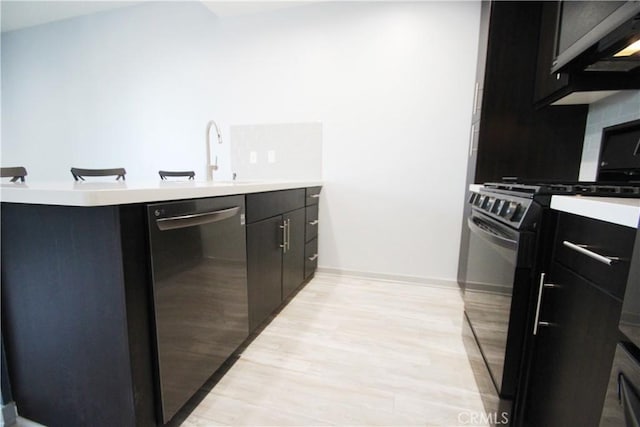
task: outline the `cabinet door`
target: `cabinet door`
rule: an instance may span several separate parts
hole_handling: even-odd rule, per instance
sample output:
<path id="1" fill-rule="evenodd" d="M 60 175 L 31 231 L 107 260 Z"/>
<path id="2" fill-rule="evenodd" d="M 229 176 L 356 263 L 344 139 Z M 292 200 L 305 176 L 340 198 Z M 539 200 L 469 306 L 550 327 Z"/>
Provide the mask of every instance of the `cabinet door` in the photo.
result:
<path id="1" fill-rule="evenodd" d="M 525 426 L 563 427 L 568 426 L 598 426 L 618 336 L 617 327 L 621 309 L 620 301 L 602 292 L 592 284 L 559 264 L 554 262 L 547 283 L 554 283 L 554 287 L 544 289 L 540 320 L 551 324 L 539 328 L 536 340 L 527 401 Z"/>
<path id="2" fill-rule="evenodd" d="M 305 228 L 305 209 L 302 208 L 283 215 L 284 221 L 287 225 L 287 247 L 283 249 L 282 278 L 282 296 L 284 300 L 304 281 L 304 262 Z"/>
<path id="3" fill-rule="evenodd" d="M 252 332 L 279 306 L 282 300 L 281 286 L 282 280 L 281 268 L 282 262 L 283 228 L 282 230 L 283 220 L 282 215 L 271 218 L 247 225 L 247 246 L 249 317 L 250 331 Z"/>
<path id="4" fill-rule="evenodd" d="M 551 73 L 551 69 L 555 55 L 555 35 L 560 4 L 559 1 L 546 1 L 542 3 L 542 10 L 538 48 L 537 66 L 536 75 L 534 99 L 535 102 L 541 101 L 568 85 L 569 78 L 567 74 Z"/>

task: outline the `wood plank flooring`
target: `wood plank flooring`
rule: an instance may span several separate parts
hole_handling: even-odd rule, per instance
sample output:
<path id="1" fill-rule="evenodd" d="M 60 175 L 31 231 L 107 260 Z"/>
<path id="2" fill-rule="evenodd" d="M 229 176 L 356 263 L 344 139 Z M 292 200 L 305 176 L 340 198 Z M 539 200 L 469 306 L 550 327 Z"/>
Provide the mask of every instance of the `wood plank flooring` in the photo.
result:
<path id="1" fill-rule="evenodd" d="M 462 341 L 463 302 L 456 289 L 317 274 L 243 352 L 237 361 L 211 389 L 202 391 L 201 400 L 181 425 L 185 427 L 228 425 L 293 426 L 355 425 L 378 426 L 451 426 L 462 425 L 469 419 L 467 414 L 485 412 Z"/>

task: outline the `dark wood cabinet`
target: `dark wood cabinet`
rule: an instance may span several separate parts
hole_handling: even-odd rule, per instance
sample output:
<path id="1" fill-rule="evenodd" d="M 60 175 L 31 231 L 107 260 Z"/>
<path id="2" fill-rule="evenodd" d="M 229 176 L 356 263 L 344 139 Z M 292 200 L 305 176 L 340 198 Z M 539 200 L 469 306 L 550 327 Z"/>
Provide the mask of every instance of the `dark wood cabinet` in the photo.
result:
<path id="1" fill-rule="evenodd" d="M 475 166 L 474 183 L 481 183 L 500 180 L 504 177 L 515 177 L 531 180 L 577 180 L 580 165 L 586 120 L 588 110 L 586 106 L 561 106 L 538 109 L 534 105 L 534 93 L 541 19 L 543 15 L 542 2 L 491 2 L 486 62 L 481 103 L 480 124 L 474 124 L 473 135 L 479 125 Z"/>
<path id="2" fill-rule="evenodd" d="M 143 205 L 79 207 L 2 203 L 2 336 L 5 346 L 12 393 L 21 415 L 47 426 L 156 426 L 151 310 L 146 229 L 146 211 Z"/>
<path id="3" fill-rule="evenodd" d="M 250 331 L 254 331 L 291 296 L 294 292 L 305 280 L 310 278 L 315 270 L 315 263 L 312 270 L 308 260 L 308 233 L 314 230 L 313 240 L 316 244 L 313 261 L 317 260 L 317 212 L 320 187 L 313 188 L 267 192 L 247 195 L 247 252 Z"/>
<path id="4" fill-rule="evenodd" d="M 569 84 L 569 75 L 565 73 L 551 73 L 551 69 L 555 55 L 556 37 L 556 30 L 560 1 L 548 1 L 543 3 L 541 14 L 539 39 L 537 55 L 537 64 L 535 85 L 534 100 L 539 105 L 545 105 L 550 103 L 550 97 L 555 93 L 559 92 Z"/>
<path id="5" fill-rule="evenodd" d="M 549 326 L 539 326 L 536 340 L 534 362 L 531 378 L 526 415 L 526 426 L 564 427 L 569 425 L 598 426 L 618 337 L 617 327 L 621 310 L 621 300 L 609 296 L 592 283 L 558 263 L 554 263 L 546 281 L 549 287 L 544 289 L 544 308 L 539 319 Z"/>
<path id="6" fill-rule="evenodd" d="M 283 236 L 283 223 L 281 215 L 247 225 L 247 269 L 249 309 L 249 330 L 253 331 L 282 303 L 282 272 L 281 268 L 283 256 L 282 252 Z"/>
<path id="7" fill-rule="evenodd" d="M 465 196 L 470 184 L 501 181 L 503 177 L 515 177 L 522 180 L 577 181 L 579 173 L 588 107 L 583 105 L 536 108 L 535 99 L 537 56 L 542 20 L 544 16 L 543 2 L 483 2 L 482 6 L 474 102 L 472 108 L 472 121 L 470 131 Z M 469 235 L 466 223 L 470 212 L 469 205 L 465 204 L 462 227 L 458 273 L 458 283 L 464 288 Z M 553 36 L 553 28 L 543 30 Z"/>
<path id="8" fill-rule="evenodd" d="M 537 332 L 533 338 L 528 385 L 525 394 L 524 425 L 534 427 L 543 425 L 551 427 L 572 425 L 598 426 L 616 346 L 621 336 L 618 328 L 623 298 L 635 236 L 635 229 L 564 213 L 559 213 L 550 271 L 542 278 L 538 292 L 537 323 L 532 330 Z M 584 252 L 585 248 L 605 257 L 598 259 Z M 608 265 L 605 258 L 620 259 Z"/>

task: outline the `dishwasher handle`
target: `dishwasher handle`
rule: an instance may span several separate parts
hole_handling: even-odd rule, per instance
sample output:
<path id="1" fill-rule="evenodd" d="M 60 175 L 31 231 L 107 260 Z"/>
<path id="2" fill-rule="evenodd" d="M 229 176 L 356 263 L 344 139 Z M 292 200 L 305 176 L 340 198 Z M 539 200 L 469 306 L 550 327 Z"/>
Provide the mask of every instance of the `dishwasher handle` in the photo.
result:
<path id="1" fill-rule="evenodd" d="M 198 226 L 220 221 L 235 216 L 240 211 L 240 207 L 236 206 L 235 207 L 208 212 L 192 214 L 156 219 L 156 223 L 159 229 L 162 231 Z"/>

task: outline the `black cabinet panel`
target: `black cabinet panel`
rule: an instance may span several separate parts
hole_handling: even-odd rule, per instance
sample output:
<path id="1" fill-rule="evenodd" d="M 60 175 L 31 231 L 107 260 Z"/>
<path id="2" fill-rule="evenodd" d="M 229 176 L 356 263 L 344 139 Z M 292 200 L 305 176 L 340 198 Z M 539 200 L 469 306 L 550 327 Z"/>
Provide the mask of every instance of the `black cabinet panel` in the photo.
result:
<path id="1" fill-rule="evenodd" d="M 544 290 L 540 321 L 549 322 L 550 326 L 540 327 L 536 340 L 526 413 L 526 425 L 534 427 L 598 426 L 616 345 L 619 335 L 617 328 L 621 310 L 621 302 L 608 296 L 592 284 L 559 264 L 554 263 L 547 282 L 556 286 Z"/>
<path id="2" fill-rule="evenodd" d="M 492 2 L 487 59 L 475 172 L 475 183 L 500 180 L 505 176 L 517 177 L 534 180 L 577 180 L 581 158 L 585 124 L 588 110 L 586 106 L 567 106 L 538 109 L 534 108 L 534 89 L 536 78 L 537 55 L 542 9 L 542 2 Z"/>
<path id="3" fill-rule="evenodd" d="M 622 310 L 622 295 L 626 286 L 630 260 L 636 235 L 635 229 L 566 213 L 559 212 L 552 259 L 544 285 L 540 287 L 538 334 L 531 336 L 533 343 L 529 362 L 528 386 L 519 393 L 524 404 L 524 425 L 534 427 L 543 425 L 549 427 L 573 425 L 586 426 L 597 426 L 599 422 L 616 345 L 622 338 L 618 325 Z M 609 265 L 597 260 L 585 250 L 621 259 Z"/>
<path id="4" fill-rule="evenodd" d="M 126 305 L 124 274 L 131 278 L 142 278 L 146 266 L 143 260 L 136 267 L 131 265 L 123 267 L 123 248 L 135 248 L 141 241 L 121 242 L 118 206 L 83 208 L 2 203 L 2 330 L 13 394 L 21 415 L 48 426 L 129 426 L 142 425 L 150 419 L 149 406 L 140 401 L 151 398 L 152 390 L 136 381 L 148 382 L 150 360 L 143 361 L 143 366 L 135 364 L 149 355 L 144 351 L 132 355 L 129 348 L 127 310 L 135 311 L 136 307 Z M 131 289 L 131 296 L 139 299 L 141 311 L 134 321 L 135 327 L 144 326 L 145 289 Z M 148 344 L 148 331 L 138 330 L 143 341 L 141 345 Z M 136 413 L 136 408 L 146 412 L 140 418 Z M 140 393 L 134 397 L 134 385 Z M 129 218 L 142 230 L 134 218 Z M 145 286 L 140 281 L 134 286 Z"/>
<path id="5" fill-rule="evenodd" d="M 284 242 L 282 216 L 277 216 L 247 225 L 247 243 L 249 316 L 250 332 L 252 332 L 279 306 L 282 300 L 282 291 L 281 286 L 282 274 L 281 270 L 283 253 L 281 246 Z"/>
<path id="6" fill-rule="evenodd" d="M 285 299 L 304 281 L 304 257 L 305 235 L 305 209 L 299 209 L 283 216 L 284 220 L 287 224 L 287 248 L 283 255 L 282 270 L 282 298 Z"/>
<path id="7" fill-rule="evenodd" d="M 536 74 L 535 97 L 536 102 L 543 100 L 547 97 L 567 86 L 569 82 L 569 78 L 568 74 L 562 73 L 551 73 L 551 69 L 555 55 L 555 36 L 557 21 L 560 5 L 558 1 L 544 1 L 542 5 L 540 32 L 538 47 L 537 70 Z"/>
<path id="8" fill-rule="evenodd" d="M 247 223 L 252 223 L 267 218 L 304 207 L 306 195 L 305 189 L 288 190 L 248 194 L 246 197 Z"/>

